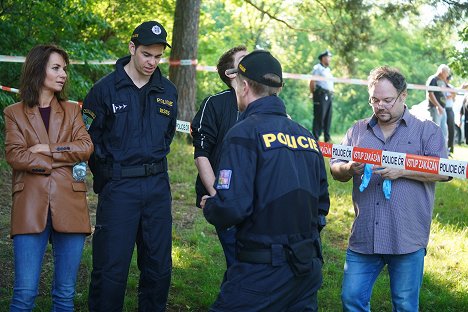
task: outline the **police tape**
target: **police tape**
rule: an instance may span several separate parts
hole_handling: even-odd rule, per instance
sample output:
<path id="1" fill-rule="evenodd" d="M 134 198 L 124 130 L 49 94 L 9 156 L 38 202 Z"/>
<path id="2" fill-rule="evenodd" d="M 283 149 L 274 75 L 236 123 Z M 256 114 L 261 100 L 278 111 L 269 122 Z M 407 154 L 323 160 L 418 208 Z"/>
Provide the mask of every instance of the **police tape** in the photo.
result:
<path id="1" fill-rule="evenodd" d="M 284 78 L 294 79 L 298 80 L 331 81 L 339 83 L 358 85 L 367 85 L 367 80 L 352 78 L 345 78 L 325 77 L 316 75 L 288 73 L 283 73 Z M 196 66 L 197 71 L 217 72 L 216 67 L 214 66 L 199 65 L 197 59 L 179 59 L 181 60 L 162 58 L 160 63 L 167 63 L 171 66 Z M 468 93 L 468 89 L 454 88 L 421 85 L 415 84 L 407 84 L 407 88 L 416 90 L 429 91 L 455 92 L 462 93 Z M 71 60 L 70 63 L 73 64 L 83 65 L 87 64 L 100 65 L 112 65 L 116 63 L 116 60 L 93 60 L 87 61 Z M 25 57 L 19 56 L 0 55 L 0 62 L 25 62 Z"/>
<path id="2" fill-rule="evenodd" d="M 468 179 L 468 162 L 435 157 L 409 154 L 397 152 L 384 151 L 375 149 L 348 146 L 322 142 L 319 142 L 320 148 L 324 157 L 334 158 L 349 161 L 353 161 L 381 166 L 420 172 L 436 174 L 464 179 Z"/>
<path id="3" fill-rule="evenodd" d="M 0 89 L 8 92 L 19 93 L 19 89 L 11 88 L 12 87 L 1 86 L 0 84 Z"/>
<path id="4" fill-rule="evenodd" d="M 437 174 L 464 179 L 468 179 L 468 162 L 456 160 L 394 152 L 365 148 L 348 146 L 322 142 L 319 142 L 320 149 L 324 157 L 335 158 L 342 160 L 359 162 L 400 169 L 421 172 Z M 179 120 L 176 121 L 176 131 L 190 134 L 190 122 Z M 18 89 L 2 86 L 0 84 L 0 89 L 9 92 L 19 93 Z M 67 101 L 81 106 L 82 102 L 73 101 Z"/>
<path id="5" fill-rule="evenodd" d="M 195 66 L 199 63 L 197 59 L 179 59 L 181 60 L 162 58 L 160 63 L 167 63 L 171 66 Z M 70 60 L 70 64 L 84 65 L 88 64 L 97 65 L 114 65 L 117 60 L 92 60 L 86 61 L 74 60 Z M 25 57 L 21 56 L 16 56 L 0 55 L 0 62 L 11 62 L 22 63 L 25 61 Z"/>
<path id="6" fill-rule="evenodd" d="M 170 66 L 195 66 L 198 64 L 198 60 L 196 59 L 183 59 L 177 60 L 173 59 L 169 59 L 168 63 L 169 63 Z M 168 60 L 166 59 L 163 60 L 165 61 L 164 63 Z"/>

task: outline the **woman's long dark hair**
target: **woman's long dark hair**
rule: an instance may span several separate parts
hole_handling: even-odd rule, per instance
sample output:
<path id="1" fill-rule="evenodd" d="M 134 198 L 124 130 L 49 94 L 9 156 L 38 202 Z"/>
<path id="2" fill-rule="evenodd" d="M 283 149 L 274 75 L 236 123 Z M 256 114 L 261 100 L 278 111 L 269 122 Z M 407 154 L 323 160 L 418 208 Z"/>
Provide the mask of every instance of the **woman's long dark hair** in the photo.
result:
<path id="1" fill-rule="evenodd" d="M 43 87 L 46 75 L 46 68 L 51 54 L 55 52 L 62 56 L 67 66 L 69 65 L 69 58 L 67 53 L 62 49 L 54 45 L 37 45 L 29 52 L 23 65 L 20 81 L 20 97 L 23 103 L 29 107 L 33 107 L 39 104 L 39 100 L 40 92 Z M 63 101 L 67 99 L 68 79 L 67 78 L 61 92 L 55 92 L 55 95 L 59 101 Z"/>

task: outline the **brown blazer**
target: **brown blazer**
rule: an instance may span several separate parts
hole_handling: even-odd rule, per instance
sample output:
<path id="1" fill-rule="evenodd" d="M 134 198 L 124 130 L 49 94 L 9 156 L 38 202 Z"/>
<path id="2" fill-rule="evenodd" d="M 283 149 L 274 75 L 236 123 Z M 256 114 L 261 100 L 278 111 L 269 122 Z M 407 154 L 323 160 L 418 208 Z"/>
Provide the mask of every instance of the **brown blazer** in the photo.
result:
<path id="1" fill-rule="evenodd" d="M 53 227 L 57 232 L 72 233 L 91 233 L 90 222 L 86 197 L 87 188 L 84 182 L 75 182 L 72 176 L 72 166 L 77 162 L 88 160 L 93 150 L 93 145 L 83 122 L 79 105 L 63 102 L 59 103 L 55 97 L 51 103 L 51 110 L 48 134 L 37 106 L 30 108 L 21 102 L 11 105 L 4 109 L 6 134 L 5 139 L 6 160 L 13 169 L 12 186 L 11 236 L 18 234 L 39 233 L 45 229 L 49 207 L 50 207 Z M 29 152 L 28 148 L 37 144 L 49 144 L 52 156 Z M 59 163 L 67 163 L 69 166 L 60 166 Z"/>

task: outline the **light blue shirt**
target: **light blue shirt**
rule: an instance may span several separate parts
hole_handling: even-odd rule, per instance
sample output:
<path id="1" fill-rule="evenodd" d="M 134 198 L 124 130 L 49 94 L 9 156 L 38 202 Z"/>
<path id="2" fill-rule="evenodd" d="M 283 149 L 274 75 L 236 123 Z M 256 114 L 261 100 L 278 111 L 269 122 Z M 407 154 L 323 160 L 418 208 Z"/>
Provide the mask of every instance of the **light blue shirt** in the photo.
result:
<path id="1" fill-rule="evenodd" d="M 330 67 L 327 67 L 323 66 L 320 62 L 313 67 L 312 75 L 316 75 L 321 76 L 328 78 L 333 78 Z M 318 86 L 329 91 L 333 91 L 334 89 L 334 83 L 331 79 L 326 81 L 316 81 L 316 86 Z"/>

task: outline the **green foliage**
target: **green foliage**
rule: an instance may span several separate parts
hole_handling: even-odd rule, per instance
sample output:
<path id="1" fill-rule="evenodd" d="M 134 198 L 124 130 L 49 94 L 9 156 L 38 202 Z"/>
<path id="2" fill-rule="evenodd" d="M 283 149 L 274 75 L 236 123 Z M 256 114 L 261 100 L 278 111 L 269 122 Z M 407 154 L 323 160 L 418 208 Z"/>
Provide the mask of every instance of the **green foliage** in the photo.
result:
<path id="1" fill-rule="evenodd" d="M 466 26 L 459 34 L 462 42 L 464 43 L 463 50 L 459 51 L 453 50 L 451 54 L 453 59 L 450 65 L 451 69 L 457 74 L 464 78 L 468 78 L 468 26 Z"/>
<path id="2" fill-rule="evenodd" d="M 449 63 L 457 75 L 467 76 L 467 49 L 457 52 L 452 48 L 456 41 L 467 42 L 468 32 L 466 27 L 458 34 L 454 31 L 462 22 L 467 13 L 466 3 L 438 0 L 420 0 L 409 3 L 380 1 L 376 4 L 361 0 L 338 1 L 326 0 L 321 1 L 213 0 L 203 0 L 201 6 L 199 32 L 198 63 L 215 66 L 220 55 L 233 46 L 244 44 L 251 50 L 258 47 L 269 49 L 282 62 L 284 72 L 307 74 L 311 73 L 312 66 L 318 62 L 317 55 L 327 47 L 334 54 L 331 66 L 335 77 L 349 77 L 365 79 L 372 68 L 385 64 L 397 67 L 404 73 L 410 83 L 423 84 L 441 63 Z M 153 19 L 161 21 L 168 31 L 169 39 L 172 35 L 175 0 L 125 0 L 120 1 L 80 0 L 22 1 L 5 0 L 0 6 L 1 43 L 0 54 L 11 55 L 25 55 L 34 45 L 42 43 L 55 43 L 66 49 L 74 60 L 97 60 L 116 59 L 128 53 L 127 46 L 129 35 L 135 26 L 144 20 Z M 364 86 L 336 83 L 332 132 L 343 132 L 356 120 L 367 116 L 371 113 L 367 105 L 367 90 Z M 312 108 L 307 81 L 288 79 L 281 95 L 292 118 L 310 129 L 312 121 Z M 70 66 L 71 85 L 69 99 L 82 100 L 93 84 L 102 77 L 113 70 L 112 65 L 80 65 L 74 64 Z M 197 72 L 196 108 L 206 96 L 227 89 L 215 72 Z M 0 63 L 0 84 L 18 88 L 21 63 Z M 418 14 L 423 5 L 432 5 L 435 9 L 434 18 L 431 22 Z M 410 106 L 424 100 L 424 91 L 410 91 L 407 102 Z M 0 109 L 17 100 L 17 96 L 0 91 Z M 164 74 L 169 72 L 167 64 L 160 64 Z M 164 57 L 169 57 L 169 49 Z"/>

